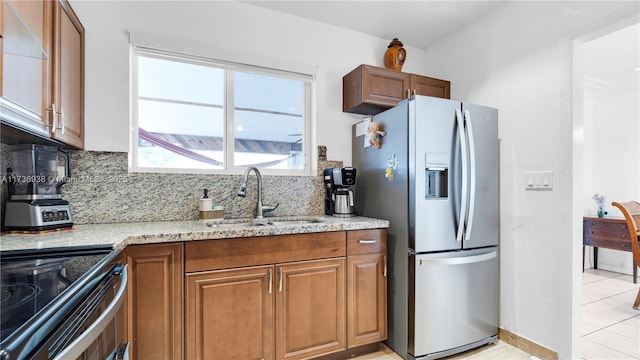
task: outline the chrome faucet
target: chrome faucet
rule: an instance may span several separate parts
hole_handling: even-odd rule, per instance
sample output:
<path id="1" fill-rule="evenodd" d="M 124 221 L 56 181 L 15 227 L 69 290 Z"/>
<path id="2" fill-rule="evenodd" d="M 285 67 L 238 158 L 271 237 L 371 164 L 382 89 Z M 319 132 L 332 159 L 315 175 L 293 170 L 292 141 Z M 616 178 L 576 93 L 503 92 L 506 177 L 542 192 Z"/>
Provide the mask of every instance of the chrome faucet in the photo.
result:
<path id="1" fill-rule="evenodd" d="M 241 197 L 246 197 L 246 191 L 249 172 L 253 170 L 256 176 L 257 180 L 257 194 L 256 215 L 256 219 L 262 219 L 264 213 L 274 211 L 278 207 L 279 203 L 274 206 L 270 205 L 263 205 L 262 188 L 262 178 L 260 173 L 258 169 L 253 166 L 249 166 L 245 171 L 243 177 L 240 187 L 238 191 L 237 195 Z"/>

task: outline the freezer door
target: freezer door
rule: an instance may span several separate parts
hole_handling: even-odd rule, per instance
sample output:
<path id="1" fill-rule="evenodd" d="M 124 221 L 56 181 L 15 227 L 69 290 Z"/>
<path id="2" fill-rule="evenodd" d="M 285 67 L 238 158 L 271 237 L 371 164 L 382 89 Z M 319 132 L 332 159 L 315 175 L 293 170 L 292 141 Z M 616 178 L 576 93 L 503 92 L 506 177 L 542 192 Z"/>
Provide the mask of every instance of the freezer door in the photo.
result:
<path id="1" fill-rule="evenodd" d="M 411 266 L 410 313 L 410 325 L 409 354 L 415 358 L 437 358 L 457 353 L 482 344 L 494 341 L 497 334 L 498 318 L 498 256 L 496 247 L 482 249 L 458 251 L 412 256 Z"/>
<path id="2" fill-rule="evenodd" d="M 468 172 L 469 174 L 467 215 L 465 225 L 463 243 L 463 248 L 475 248 L 489 246 L 497 246 L 499 239 L 499 152 L 498 129 L 498 113 L 496 109 L 468 103 L 463 103 L 463 115 L 468 146 L 469 160 Z"/>
<path id="3" fill-rule="evenodd" d="M 409 103 L 409 172 L 410 228 L 411 232 L 410 245 L 417 252 L 426 252 L 462 249 L 462 238 L 456 239 L 458 233 L 461 210 L 461 176 L 462 178 L 460 133 L 456 111 L 460 113 L 461 103 L 452 100 L 421 96 L 415 96 Z"/>

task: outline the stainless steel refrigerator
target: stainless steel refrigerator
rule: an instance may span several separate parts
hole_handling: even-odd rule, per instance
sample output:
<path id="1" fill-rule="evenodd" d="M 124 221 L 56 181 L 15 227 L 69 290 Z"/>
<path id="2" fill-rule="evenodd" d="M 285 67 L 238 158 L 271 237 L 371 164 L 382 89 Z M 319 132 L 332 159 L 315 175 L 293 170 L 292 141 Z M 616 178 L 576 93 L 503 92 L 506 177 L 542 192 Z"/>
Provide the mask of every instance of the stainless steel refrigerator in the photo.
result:
<path id="1" fill-rule="evenodd" d="M 388 239 L 388 346 L 406 359 L 434 359 L 462 352 L 497 340 L 499 296 L 499 168 L 498 111 L 492 108 L 445 99 L 422 96 L 416 96 L 372 118 L 387 134 L 381 139 L 381 147 L 363 147 L 369 136 L 363 124 L 353 125 L 353 165 L 359 173 L 355 189 L 356 211 L 360 215 L 389 220 Z"/>

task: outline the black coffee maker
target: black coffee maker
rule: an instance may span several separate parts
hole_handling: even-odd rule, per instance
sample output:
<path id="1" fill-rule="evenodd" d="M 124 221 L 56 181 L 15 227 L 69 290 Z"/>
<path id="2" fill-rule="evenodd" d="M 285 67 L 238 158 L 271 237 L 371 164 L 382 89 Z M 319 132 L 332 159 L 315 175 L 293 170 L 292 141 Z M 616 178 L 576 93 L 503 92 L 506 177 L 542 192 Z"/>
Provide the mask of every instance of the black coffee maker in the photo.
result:
<path id="1" fill-rule="evenodd" d="M 341 168 L 332 168 L 324 170 L 325 200 L 325 214 L 340 217 L 351 217 L 356 216 L 353 189 L 356 182 L 356 169 L 351 167 L 345 167 Z"/>

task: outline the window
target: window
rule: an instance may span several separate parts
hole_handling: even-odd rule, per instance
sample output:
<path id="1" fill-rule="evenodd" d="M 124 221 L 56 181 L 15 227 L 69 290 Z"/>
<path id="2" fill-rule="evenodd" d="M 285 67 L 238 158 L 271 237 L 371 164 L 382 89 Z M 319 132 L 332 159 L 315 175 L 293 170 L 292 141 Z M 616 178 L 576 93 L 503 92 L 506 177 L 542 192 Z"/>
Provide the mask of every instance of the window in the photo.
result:
<path id="1" fill-rule="evenodd" d="M 313 77 L 308 75 L 145 49 L 134 48 L 132 55 L 132 131 L 130 164 L 132 171 L 181 172 L 240 173 L 248 166 L 256 166 L 265 174 L 307 175 L 311 173 L 310 155 L 311 93 Z"/>

